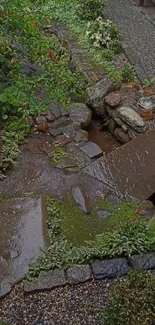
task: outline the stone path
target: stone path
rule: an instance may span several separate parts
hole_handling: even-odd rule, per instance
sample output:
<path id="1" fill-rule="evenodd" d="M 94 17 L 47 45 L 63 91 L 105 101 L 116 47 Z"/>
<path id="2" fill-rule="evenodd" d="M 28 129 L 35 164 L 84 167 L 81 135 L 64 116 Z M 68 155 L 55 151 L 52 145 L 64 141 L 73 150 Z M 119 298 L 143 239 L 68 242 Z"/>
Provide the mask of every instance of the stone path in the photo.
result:
<path id="1" fill-rule="evenodd" d="M 106 3 L 105 12 L 105 16 L 116 24 L 119 29 L 124 42 L 124 48 L 126 53 L 130 60 L 133 64 L 140 79 L 146 79 L 155 77 L 155 28 L 147 18 L 141 13 L 141 9 L 132 5 L 132 3 L 128 0 L 108 0 Z"/>

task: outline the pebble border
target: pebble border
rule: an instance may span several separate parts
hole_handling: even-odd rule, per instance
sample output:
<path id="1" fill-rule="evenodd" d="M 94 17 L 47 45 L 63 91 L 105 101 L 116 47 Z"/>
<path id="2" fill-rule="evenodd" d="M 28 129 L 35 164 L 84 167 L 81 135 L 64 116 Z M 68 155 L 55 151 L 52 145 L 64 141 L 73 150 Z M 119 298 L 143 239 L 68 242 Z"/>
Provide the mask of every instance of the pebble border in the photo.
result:
<path id="1" fill-rule="evenodd" d="M 33 282 L 29 282 L 24 285 L 24 293 L 31 293 L 36 291 L 49 290 L 54 289 L 58 287 L 62 287 L 66 285 L 75 285 L 85 283 L 86 281 L 97 280 L 102 280 L 106 278 L 115 278 L 127 275 L 130 269 L 132 269 L 140 271 L 145 270 L 155 270 L 155 252 L 149 253 L 142 255 L 135 255 L 129 258 L 117 258 L 109 260 L 98 261 L 90 265 L 86 264 L 82 265 L 74 265 L 66 270 L 62 269 L 56 269 L 53 271 L 48 271 L 40 273 L 38 279 Z"/>

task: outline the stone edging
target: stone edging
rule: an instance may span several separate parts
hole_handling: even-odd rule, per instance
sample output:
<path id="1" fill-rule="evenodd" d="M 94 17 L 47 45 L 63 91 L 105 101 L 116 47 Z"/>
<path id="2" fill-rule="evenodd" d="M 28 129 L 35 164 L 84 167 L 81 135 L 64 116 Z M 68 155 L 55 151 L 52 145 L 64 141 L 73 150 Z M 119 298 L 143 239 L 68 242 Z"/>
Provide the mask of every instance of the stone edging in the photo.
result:
<path id="1" fill-rule="evenodd" d="M 33 282 L 29 282 L 24 285 L 24 292 L 29 293 L 37 291 L 54 289 L 58 287 L 62 287 L 66 285 L 72 285 L 81 284 L 92 279 L 97 280 L 108 278 L 114 278 L 123 276 L 128 274 L 129 270 L 132 269 L 140 271 L 143 270 L 151 270 L 155 269 L 155 252 L 149 253 L 142 255 L 136 255 L 130 258 L 120 258 L 108 260 L 98 261 L 90 265 L 74 265 L 65 271 L 62 269 L 56 269 L 53 271 L 48 271 L 40 273 L 38 279 Z"/>

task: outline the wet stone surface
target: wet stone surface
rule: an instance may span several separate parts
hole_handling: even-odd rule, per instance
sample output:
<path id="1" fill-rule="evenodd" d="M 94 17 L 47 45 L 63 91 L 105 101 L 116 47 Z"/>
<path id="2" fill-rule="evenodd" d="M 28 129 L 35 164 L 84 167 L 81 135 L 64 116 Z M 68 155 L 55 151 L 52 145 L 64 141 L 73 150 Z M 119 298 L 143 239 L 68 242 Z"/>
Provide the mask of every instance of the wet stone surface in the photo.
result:
<path id="1" fill-rule="evenodd" d="M 91 141 L 87 142 L 83 147 L 82 145 L 81 150 L 90 158 L 96 158 L 94 157 L 98 158 L 102 156 L 103 154 L 103 153 L 99 146 L 98 146 L 93 142 L 89 142 Z"/>
<path id="2" fill-rule="evenodd" d="M 154 179 L 155 177 L 154 163 L 155 159 L 155 153 L 154 149 L 155 145 L 155 131 L 149 131 L 126 144 L 127 145 L 122 146 L 104 157 L 92 163 L 84 168 L 84 172 L 103 182 L 105 184 L 110 185 L 114 189 L 116 193 L 121 192 L 125 196 L 129 198 L 132 197 L 142 200 L 147 198 L 154 193 L 155 189 Z"/>
<path id="3" fill-rule="evenodd" d="M 0 255 L 0 277 L 1 281 L 0 286 L 0 297 L 6 294 L 11 290 L 12 286 L 21 280 L 28 271 L 30 264 L 34 263 L 40 254 L 41 250 L 45 248 L 48 243 L 45 233 L 46 233 L 45 223 L 47 218 L 45 201 L 43 197 L 29 197 L 25 198 L 21 198 L 2 200 L 0 203 L 0 226 L 1 232 Z"/>

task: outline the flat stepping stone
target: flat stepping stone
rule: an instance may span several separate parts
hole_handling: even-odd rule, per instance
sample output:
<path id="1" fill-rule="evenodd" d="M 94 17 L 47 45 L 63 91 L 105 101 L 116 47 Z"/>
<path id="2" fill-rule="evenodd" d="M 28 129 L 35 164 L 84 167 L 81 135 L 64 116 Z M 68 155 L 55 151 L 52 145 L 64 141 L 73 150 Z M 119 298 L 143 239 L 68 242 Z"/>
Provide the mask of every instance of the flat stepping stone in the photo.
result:
<path id="1" fill-rule="evenodd" d="M 82 148 L 81 146 L 81 150 L 90 158 L 97 158 L 102 156 L 103 154 L 103 152 L 98 145 L 93 142 L 87 142 Z"/>
<path id="2" fill-rule="evenodd" d="M 39 256 L 42 249 L 44 249 L 48 243 L 46 236 L 46 228 L 45 223 L 47 218 L 45 201 L 44 197 L 27 197 L 25 198 L 20 198 L 8 199 L 0 201 L 0 227 L 1 231 L 0 248 L 0 297 L 1 297 L 10 292 L 13 286 L 21 280 L 29 270 L 29 265 L 35 262 Z"/>
<path id="3" fill-rule="evenodd" d="M 155 158 L 155 131 L 148 131 L 135 139 L 124 145 L 118 148 L 114 151 L 107 155 L 86 166 L 83 170 L 84 172 L 101 181 L 111 189 L 120 195 L 130 197 L 134 197 L 138 199 L 143 200 L 147 198 L 153 194 L 155 190 L 154 179 L 155 181 L 155 170 L 154 166 Z"/>
<path id="4" fill-rule="evenodd" d="M 72 195 L 74 199 L 75 203 L 76 203 L 80 210 L 87 214 L 91 213 L 90 212 L 89 202 L 90 200 L 88 196 L 85 192 L 82 187 L 78 186 L 73 188 L 72 189 Z"/>
<path id="5" fill-rule="evenodd" d="M 67 283 L 67 282 L 64 271 L 63 269 L 59 270 L 60 269 L 57 269 L 53 271 L 52 270 L 50 271 L 40 273 L 39 277 L 33 281 L 25 284 L 24 287 L 24 291 L 28 293 L 29 292 L 39 291 L 44 290 L 48 290 L 53 289 L 57 287 L 66 285 Z"/>

